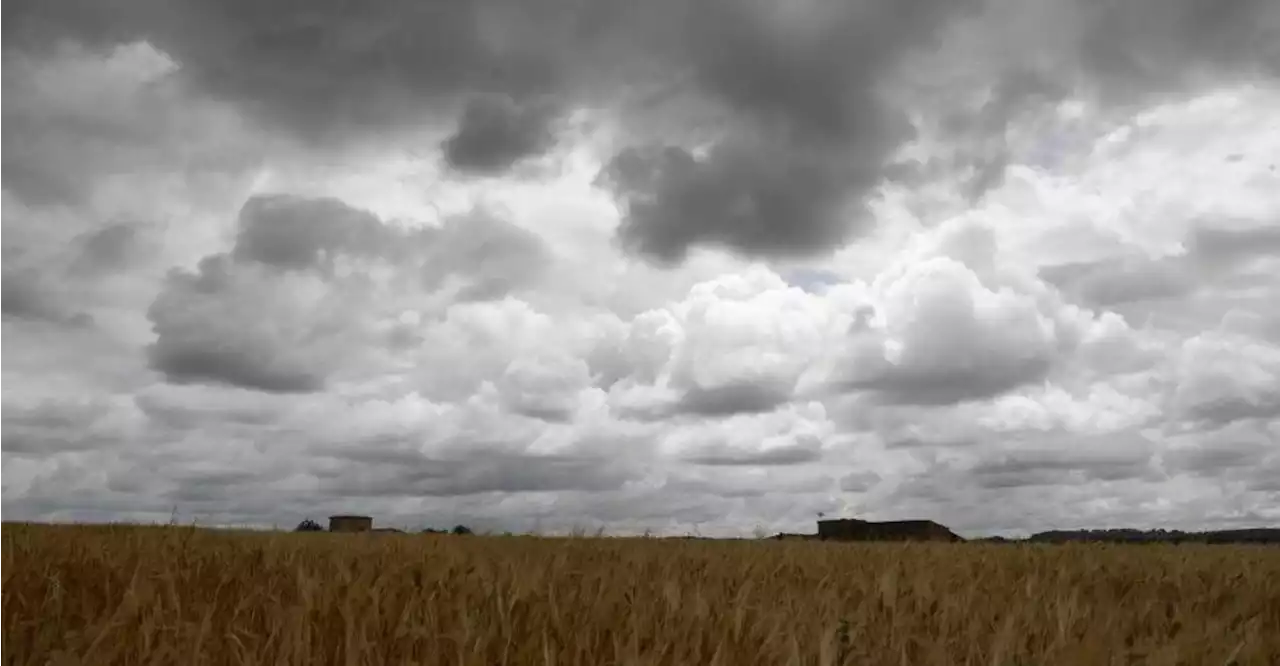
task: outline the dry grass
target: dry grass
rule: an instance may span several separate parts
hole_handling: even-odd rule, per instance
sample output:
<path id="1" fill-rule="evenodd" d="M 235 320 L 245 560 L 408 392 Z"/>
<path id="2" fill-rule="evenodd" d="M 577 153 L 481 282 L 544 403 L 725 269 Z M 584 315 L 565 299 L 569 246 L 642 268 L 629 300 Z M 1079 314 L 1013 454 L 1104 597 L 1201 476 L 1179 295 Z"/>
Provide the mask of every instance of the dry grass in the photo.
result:
<path id="1" fill-rule="evenodd" d="M 1266 547 L 1156 546 L 1037 546 L 668 541 L 637 539 L 562 539 L 379 535 L 227 533 L 185 528 L 7 526 L 3 528 L 3 659 L 6 664 L 299 664 L 602 665 L 901 664 L 1280 664 L 1280 550 Z"/>

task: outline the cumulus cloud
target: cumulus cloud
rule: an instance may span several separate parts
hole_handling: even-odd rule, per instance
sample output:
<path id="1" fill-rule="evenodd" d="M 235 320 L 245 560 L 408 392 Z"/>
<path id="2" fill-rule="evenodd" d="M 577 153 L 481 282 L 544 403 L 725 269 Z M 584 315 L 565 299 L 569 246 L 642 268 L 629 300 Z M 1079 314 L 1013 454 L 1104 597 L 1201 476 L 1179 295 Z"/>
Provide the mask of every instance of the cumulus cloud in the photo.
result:
<path id="1" fill-rule="evenodd" d="M 389 225 L 367 211 L 355 209 L 338 200 L 275 195 L 253 197 L 241 208 L 235 242 L 229 252 L 205 256 L 194 271 L 174 268 L 148 312 L 157 340 L 147 349 L 151 366 L 174 383 L 212 381 L 276 392 L 305 392 L 321 390 L 334 370 L 372 337 L 363 317 L 378 315 L 379 291 L 408 287 L 433 290 L 451 287 L 462 297 L 495 298 L 517 287 L 521 278 L 532 278 L 543 258 L 541 244 L 525 232 L 480 213 L 452 220 L 440 229 L 407 229 Z M 379 271 L 388 267 L 395 269 L 390 279 L 380 279 Z"/>
<path id="2" fill-rule="evenodd" d="M 205 258 L 195 272 L 175 270 L 148 313 L 158 337 L 147 353 L 152 367 L 174 382 L 215 381 L 272 391 L 313 391 L 322 388 L 333 359 L 345 345 L 340 336 L 325 330 L 341 332 L 344 314 L 342 295 L 326 291 L 320 279 L 307 276 L 266 278 L 261 270 L 243 269 L 221 255 Z"/>
<path id="3" fill-rule="evenodd" d="M 1173 405 L 1189 418 L 1214 423 L 1226 423 L 1242 418 L 1280 416 L 1280 348 L 1259 340 L 1222 331 L 1209 330 L 1183 342 L 1178 359 L 1177 387 L 1172 398 Z"/>
<path id="4" fill-rule="evenodd" d="M 987 290 L 971 272 L 953 261 L 941 259 L 914 265 L 911 270 L 885 289 L 885 329 L 870 342 L 855 343 L 846 388 L 873 390 L 891 401 L 942 404 L 965 399 L 989 397 L 1046 376 L 1058 348 L 1056 323 L 1038 309 L 1033 299 L 1008 292 Z"/>
<path id="5" fill-rule="evenodd" d="M 995 397 L 1013 389 L 1045 379 L 1053 368 L 1076 351 L 1090 315 L 1075 310 L 1026 270 L 1003 262 L 998 242 L 989 226 L 962 219 L 941 229 L 935 239 L 922 244 L 869 283 L 848 291 L 848 330 L 829 357 L 824 383 L 837 392 L 868 392 L 884 403 L 943 405 Z"/>

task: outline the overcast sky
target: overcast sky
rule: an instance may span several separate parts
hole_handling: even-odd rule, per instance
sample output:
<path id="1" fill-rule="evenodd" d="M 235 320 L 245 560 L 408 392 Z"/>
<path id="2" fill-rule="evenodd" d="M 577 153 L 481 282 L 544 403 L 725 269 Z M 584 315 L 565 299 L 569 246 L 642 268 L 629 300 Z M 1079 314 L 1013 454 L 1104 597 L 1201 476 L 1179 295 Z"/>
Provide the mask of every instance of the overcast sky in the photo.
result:
<path id="1" fill-rule="evenodd" d="M 708 534 L 813 530 L 817 515 L 936 520 L 967 536 L 1079 527 L 1231 527 L 1280 523 L 1280 7 L 1274 0 L 787 0 L 493 0 L 269 3 L 247 0 L 5 0 L 3 7 L 3 503 L 4 519 L 168 521 L 287 526 L 339 512 L 365 513 L 388 525 Z"/>

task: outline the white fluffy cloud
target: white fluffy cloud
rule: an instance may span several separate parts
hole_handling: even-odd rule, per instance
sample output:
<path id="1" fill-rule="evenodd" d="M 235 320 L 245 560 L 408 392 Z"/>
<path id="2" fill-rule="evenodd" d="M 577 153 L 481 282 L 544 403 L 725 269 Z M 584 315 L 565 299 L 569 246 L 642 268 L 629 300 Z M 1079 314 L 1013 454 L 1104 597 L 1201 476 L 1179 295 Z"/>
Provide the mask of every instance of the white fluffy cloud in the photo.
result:
<path id="1" fill-rule="evenodd" d="M 66 15 L 30 18 L 31 39 L 5 48 L 4 120 L 15 130 L 3 164 L 4 506 L 13 518 L 108 520 L 190 518 L 220 524 L 289 525 L 330 512 L 361 511 L 404 526 L 468 524 L 484 529 L 592 529 L 730 534 L 809 530 L 817 513 L 939 520 L 967 534 L 1110 525 L 1194 527 L 1280 520 L 1280 91 L 1265 58 L 1182 39 L 1193 25 L 1120 26 L 1070 5 L 952 15 L 946 8 L 909 20 L 886 10 L 863 15 L 903 41 L 847 52 L 843 38 L 868 35 L 853 23 L 791 27 L 828 40 L 789 50 L 786 21 L 709 5 L 697 26 L 720 26 L 730 47 L 720 59 L 689 40 L 645 32 L 670 8 L 660 2 L 630 25 L 604 29 L 591 51 L 625 86 L 566 64 L 559 39 L 528 41 L 526 85 L 494 80 L 512 119 L 433 116 L 470 108 L 475 72 L 512 64 L 475 43 L 454 66 L 395 51 L 419 76 L 345 75 L 320 86 L 305 45 L 293 44 L 267 79 L 217 79 L 209 45 L 243 28 L 231 14 L 208 36 L 133 15 L 95 30 Z M 1012 72 L 987 50 L 991 43 L 1026 55 L 1027 72 Z M 740 59 L 768 64 L 761 79 L 734 72 Z M 798 166 L 795 174 L 762 168 L 772 152 Z M 957 96 L 964 81 L 998 80 L 995 88 Z M 38 46 L 41 30 L 61 31 L 56 49 Z M 686 67 L 693 81 L 651 73 Z M 1049 18 L 1071 27 L 1049 40 Z M 691 142 L 659 149 L 654 136 Z"/>

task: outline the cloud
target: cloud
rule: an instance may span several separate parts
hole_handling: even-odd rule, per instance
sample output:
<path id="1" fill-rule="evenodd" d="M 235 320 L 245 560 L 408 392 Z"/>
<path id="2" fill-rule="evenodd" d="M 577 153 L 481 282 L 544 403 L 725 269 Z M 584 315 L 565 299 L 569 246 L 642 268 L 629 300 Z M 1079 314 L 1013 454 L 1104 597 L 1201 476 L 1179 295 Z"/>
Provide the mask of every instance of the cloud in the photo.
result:
<path id="1" fill-rule="evenodd" d="M 1261 258 L 1280 255 L 1280 226 L 1274 220 L 1268 223 L 1240 228 L 1227 228 L 1205 225 L 1197 225 L 1190 235 L 1189 244 L 1195 257 L 1209 268 L 1232 267 L 1233 264 L 1246 264 Z"/>
<path id="2" fill-rule="evenodd" d="M 1163 468 L 1174 474 L 1186 474 L 1217 479 L 1229 474 L 1243 475 L 1264 466 L 1267 459 L 1275 457 L 1274 437 L 1280 426 L 1280 420 L 1241 419 L 1224 425 L 1211 426 L 1202 430 L 1180 433 L 1170 438 L 1169 449 L 1162 454 Z"/>
<path id="3" fill-rule="evenodd" d="M 1071 291 L 1078 301 L 1094 306 L 1113 306 L 1140 301 L 1180 297 L 1195 289 L 1197 284 L 1177 259 L 1153 260 L 1145 257 L 1131 256 L 1083 264 L 1072 264 L 1049 267 L 1041 271 L 1041 275 L 1049 282 Z"/>
<path id="4" fill-rule="evenodd" d="M 1183 342 L 1177 360 L 1177 384 L 1172 396 L 1172 405 L 1190 419 L 1219 424 L 1250 417 L 1274 417 L 1280 415 L 1280 348 L 1262 341 L 1228 332 L 1209 330 Z"/>
<path id="5" fill-rule="evenodd" d="M 519 105 L 508 96 L 478 96 L 469 101 L 463 111 L 456 132 L 442 143 L 444 158 L 454 168 L 465 172 L 482 173 L 505 172 L 524 158 L 542 154 L 554 144 L 556 136 L 552 123 L 555 117 L 555 109 L 548 104 L 531 102 Z"/>
<path id="6" fill-rule="evenodd" d="M 35 3 L 4 3 L 4 174 L 4 508 L 20 519 L 145 520 L 198 519 L 203 523 L 289 526 L 334 512 L 371 513 L 381 525 L 419 526 L 710 534 L 812 531 L 815 515 L 935 519 L 967 535 L 1120 524 L 1190 528 L 1280 521 L 1275 484 L 1280 284 L 1277 116 L 1272 4 L 1033 2 L 906 3 L 725 1 L 375 3 L 358 11 L 326 0 L 301 7 L 142 1 Z"/>
<path id="7" fill-rule="evenodd" d="M 1115 434 L 1095 438 L 1072 437 L 1070 441 L 1062 440 L 1042 439 L 1031 446 L 1004 445 L 969 470 L 976 478 L 979 485 L 986 488 L 1001 488 L 1124 480 L 1142 476 L 1152 473 L 1153 443 L 1139 434 L 1120 431 Z"/>
<path id="8" fill-rule="evenodd" d="M 69 310 L 64 302 L 65 297 L 52 287 L 33 270 L 5 269 L 3 277 L 3 293 L 0 297 L 0 309 L 5 319 L 29 320 L 46 322 L 76 327 L 90 326 L 93 322 L 92 316 L 86 313 Z"/>
<path id="9" fill-rule="evenodd" d="M 138 258 L 145 250 L 142 225 L 118 222 L 98 229 L 86 232 L 79 237 L 81 244 L 81 251 L 71 267 L 73 272 L 88 275 L 96 275 L 109 274 L 125 267 L 132 261 Z"/>
<path id="10" fill-rule="evenodd" d="M 1065 362 L 1076 349 L 1087 316 L 1073 310 L 1023 268 L 1006 262 L 991 226 L 962 218 L 940 229 L 935 239 L 917 246 L 853 297 L 860 313 L 832 355 L 825 383 L 836 392 L 868 392 L 883 403 L 943 405 L 995 397 L 1020 386 L 1043 380 L 1058 363 Z"/>
<path id="11" fill-rule="evenodd" d="M 457 297 L 468 299 L 496 299 L 535 275 L 545 255 L 536 238 L 481 211 L 449 220 L 441 229 L 407 229 L 389 225 L 367 211 L 357 210 L 335 199 L 272 195 L 251 197 L 241 209 L 234 245 L 229 252 L 210 255 L 200 261 L 195 271 L 179 268 L 171 271 L 148 313 L 157 337 L 147 351 L 151 366 L 176 383 L 211 381 L 272 392 L 309 392 L 323 389 L 329 377 L 364 344 L 371 342 L 364 318 L 378 313 L 380 289 L 452 289 Z M 379 277 L 388 267 L 392 270 L 389 283 Z"/>
<path id="12" fill-rule="evenodd" d="M 789 405 L 766 413 L 752 414 L 739 414 L 715 421 L 690 422 L 685 427 L 672 430 L 662 443 L 662 449 L 682 461 L 705 466 L 727 467 L 744 466 L 766 467 L 777 466 L 798 466 L 820 461 L 824 457 L 825 439 L 833 433 L 824 408 L 816 402 L 802 405 Z"/>
<path id="13" fill-rule="evenodd" d="M 1114 95 L 1129 96 L 1141 91 L 1174 89 L 1201 82 L 1206 78 L 1225 74 L 1273 76 L 1280 75 L 1280 53 L 1273 40 L 1280 27 L 1280 13 L 1272 2 L 1250 0 L 1224 5 L 1201 0 L 1179 0 L 1170 4 L 1153 0 L 1125 3 L 1078 2 L 1077 45 L 1081 65 Z"/>
<path id="14" fill-rule="evenodd" d="M 868 227 L 857 202 L 877 184 L 894 148 L 911 134 L 907 120 L 880 97 L 876 87 L 891 76 L 902 55 L 925 44 L 964 5 L 944 2 L 917 3 L 911 6 L 812 2 L 801 9 L 767 8 L 759 4 L 712 1 L 693 5 L 681 19 L 683 43 L 674 52 L 691 72 L 687 97 L 709 102 L 722 117 L 714 131 L 703 130 L 699 145 L 684 145 L 656 138 L 619 151 L 602 171 L 602 180 L 622 202 L 626 216 L 619 233 L 626 246 L 663 262 L 681 262 L 693 245 L 713 245 L 751 256 L 819 255 Z"/>
<path id="15" fill-rule="evenodd" d="M 311 199 L 286 195 L 253 196 L 241 209 L 237 234 L 231 257 L 238 261 L 251 261 L 283 269 L 325 268 L 331 273 L 338 255 L 357 257 L 389 257 L 402 248 L 401 243 L 412 238 L 386 226 L 371 213 L 353 208 L 334 198 Z"/>
<path id="16" fill-rule="evenodd" d="M 148 38 L 183 63 L 185 75 L 201 88 L 250 108 L 264 120 L 310 140 L 327 141 L 358 134 L 404 127 L 430 106 L 451 101 L 475 88 L 492 88 L 516 95 L 552 89 L 560 72 L 555 31 L 570 29 L 554 12 L 532 12 L 520 2 L 460 2 L 430 6 L 394 1 L 376 3 L 355 13 L 345 3 L 328 1 L 309 5 L 305 11 L 235 2 L 212 6 L 196 2 L 168 3 L 149 24 Z"/>
<path id="17" fill-rule="evenodd" d="M 554 258 L 541 238 L 532 232 L 512 224 L 495 211 L 476 208 L 464 214 L 449 217 L 438 231 L 428 234 L 430 249 L 423 260 L 423 275 L 428 285 L 434 285 L 453 276 L 464 281 L 459 287 L 458 298 L 465 300 L 490 300 L 500 298 L 507 294 L 535 287 L 542 276 L 544 269 Z"/>
<path id="18" fill-rule="evenodd" d="M 156 341 L 146 350 L 151 366 L 175 383 L 211 381 L 275 392 L 301 392 L 321 390 L 344 343 L 334 331 L 343 331 L 343 294 L 327 292 L 319 279 L 308 276 L 266 276 L 262 270 L 237 266 L 224 255 L 214 255 L 203 260 L 195 273 L 179 269 L 171 273 L 162 292 L 147 312 L 156 332 Z"/>
<path id="19" fill-rule="evenodd" d="M 91 48 L 73 42 L 57 41 L 53 52 L 43 59 L 24 51 L 12 52 L 6 42 L 4 70 L 4 123 L 11 128 L 11 139 L 3 157 L 4 188 L 30 205 L 117 203 L 113 187 L 141 173 L 152 173 L 151 189 L 158 195 L 175 179 L 190 185 L 206 185 L 206 181 L 251 165 L 261 148 L 245 140 L 245 126 L 226 106 L 190 95 L 177 76 L 181 66 L 151 43 L 128 41 Z M 171 168 L 181 162 L 182 170 Z"/>
<path id="20" fill-rule="evenodd" d="M 912 187 L 939 186 L 950 191 L 953 205 L 964 207 L 1001 183 L 1019 154 L 1035 153 L 1032 163 L 1055 164 L 1071 161 L 1078 146 L 1087 142 L 1087 123 L 1122 124 L 1138 109 L 1215 88 L 1256 81 L 1274 81 L 1280 73 L 1280 53 L 1274 45 L 1280 26 L 1280 9 L 1265 0 L 1247 0 L 1226 6 L 1207 0 L 1139 0 L 1135 2 L 987 0 L 980 11 L 952 23 L 941 49 L 912 55 L 914 68 L 905 85 L 943 113 L 923 112 L 918 124 L 919 136 L 936 142 L 935 150 L 916 167 L 907 159 Z M 1089 114 L 1080 114 L 1081 104 L 1091 108 Z"/>
<path id="21" fill-rule="evenodd" d="M 534 357 L 518 358 L 509 363 L 498 381 L 498 391 L 505 405 L 515 413 L 550 421 L 563 422 L 571 420 L 583 401 L 583 392 L 590 388 L 591 380 L 586 362 L 563 353 L 545 353 Z"/>
<path id="22" fill-rule="evenodd" d="M 32 401 L 19 401 L 10 397 L 5 400 L 3 423 L 7 433 L 4 451 L 8 454 L 22 456 L 51 457 L 63 452 L 86 451 L 106 451 L 121 448 L 146 427 L 138 411 L 124 399 L 96 397 L 85 399 L 63 398 Z"/>
<path id="23" fill-rule="evenodd" d="M 622 341 L 613 344 L 606 358 L 611 358 L 625 381 L 611 390 L 618 401 L 637 400 L 625 408 L 649 418 L 665 418 L 678 415 L 693 417 L 716 417 L 769 412 L 793 399 L 803 376 L 818 357 L 823 343 L 837 340 L 847 323 L 841 312 L 818 296 L 786 284 L 776 273 L 758 264 L 741 274 L 695 284 L 683 299 L 664 308 L 642 313 L 629 322 Z"/>
<path id="24" fill-rule="evenodd" d="M 856 346 L 846 388 L 875 391 L 889 401 L 923 404 L 939 404 L 994 396 L 1022 384 L 1045 377 L 1058 351 L 1057 324 L 1043 314 L 1029 297 L 985 289 L 974 275 L 957 263 L 942 259 L 918 264 L 886 290 L 887 329 L 878 342 Z"/>

